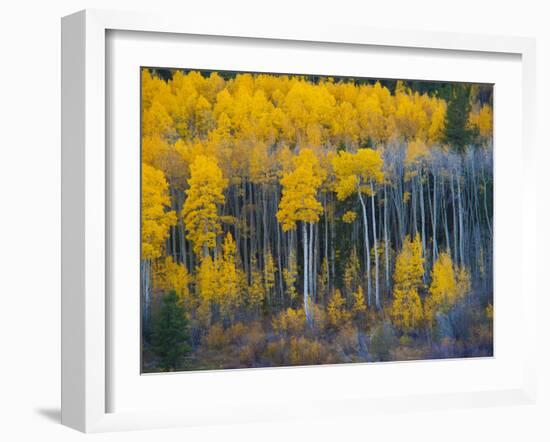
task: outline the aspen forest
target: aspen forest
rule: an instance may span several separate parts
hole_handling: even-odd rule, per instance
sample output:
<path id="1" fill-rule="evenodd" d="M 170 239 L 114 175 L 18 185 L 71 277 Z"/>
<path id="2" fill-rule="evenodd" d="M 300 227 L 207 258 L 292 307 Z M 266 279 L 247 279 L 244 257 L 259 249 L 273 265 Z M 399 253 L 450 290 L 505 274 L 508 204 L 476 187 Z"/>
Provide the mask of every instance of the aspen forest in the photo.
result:
<path id="1" fill-rule="evenodd" d="M 202 370 L 493 356 L 493 85 L 440 82 L 142 68 L 141 73 L 141 276 L 142 372 Z"/>

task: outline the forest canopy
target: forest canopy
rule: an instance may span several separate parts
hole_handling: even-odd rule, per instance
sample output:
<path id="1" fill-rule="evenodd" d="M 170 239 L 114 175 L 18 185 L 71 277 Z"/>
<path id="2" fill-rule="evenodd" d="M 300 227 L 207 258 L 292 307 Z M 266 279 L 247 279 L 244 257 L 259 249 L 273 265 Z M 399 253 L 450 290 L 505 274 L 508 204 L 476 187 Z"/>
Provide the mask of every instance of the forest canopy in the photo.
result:
<path id="1" fill-rule="evenodd" d="M 197 71 L 142 68 L 141 77 L 141 205 L 142 371 L 214 369 L 477 356 L 493 355 L 492 322 L 493 117 L 491 85 Z"/>

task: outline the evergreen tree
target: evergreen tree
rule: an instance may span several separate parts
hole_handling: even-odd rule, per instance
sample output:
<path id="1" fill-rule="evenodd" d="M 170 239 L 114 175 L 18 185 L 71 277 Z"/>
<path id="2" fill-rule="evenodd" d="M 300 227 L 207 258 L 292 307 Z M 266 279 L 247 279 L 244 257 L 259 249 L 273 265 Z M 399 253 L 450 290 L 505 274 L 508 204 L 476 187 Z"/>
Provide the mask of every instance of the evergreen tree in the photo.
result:
<path id="1" fill-rule="evenodd" d="M 444 141 L 455 151 L 460 153 L 464 152 L 466 145 L 471 142 L 473 134 L 468 124 L 468 120 L 470 111 L 470 95 L 471 85 L 465 84 L 460 84 L 453 88 L 448 103 L 445 121 Z"/>
<path id="2" fill-rule="evenodd" d="M 160 359 L 160 365 L 163 370 L 167 371 L 178 368 L 179 364 L 184 356 L 190 352 L 191 348 L 189 344 L 190 338 L 188 331 L 188 321 L 183 306 L 178 301 L 176 291 L 172 291 L 163 298 L 161 307 L 155 318 L 153 325 L 152 343 L 154 351 Z"/>

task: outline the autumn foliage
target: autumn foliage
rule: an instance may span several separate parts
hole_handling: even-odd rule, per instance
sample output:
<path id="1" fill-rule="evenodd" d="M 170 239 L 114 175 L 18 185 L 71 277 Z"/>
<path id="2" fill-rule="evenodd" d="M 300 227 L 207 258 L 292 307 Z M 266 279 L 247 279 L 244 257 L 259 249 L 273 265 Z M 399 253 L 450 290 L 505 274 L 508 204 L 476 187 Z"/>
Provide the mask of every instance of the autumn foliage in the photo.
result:
<path id="1" fill-rule="evenodd" d="M 492 355 L 492 129 L 493 125 L 492 92 L 487 86 L 280 75 L 142 69 L 141 150 L 141 279 L 144 371 L 209 369 Z M 182 354 L 173 353 L 165 343 L 175 342 Z"/>

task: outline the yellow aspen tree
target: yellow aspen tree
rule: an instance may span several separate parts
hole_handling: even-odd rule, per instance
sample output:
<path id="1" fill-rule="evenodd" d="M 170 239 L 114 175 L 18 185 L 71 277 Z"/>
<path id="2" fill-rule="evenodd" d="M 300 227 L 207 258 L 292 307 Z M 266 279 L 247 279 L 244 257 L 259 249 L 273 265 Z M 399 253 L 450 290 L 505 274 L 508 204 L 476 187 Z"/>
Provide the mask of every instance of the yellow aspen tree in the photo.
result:
<path id="1" fill-rule="evenodd" d="M 215 261 L 207 254 L 202 260 L 196 276 L 196 287 L 199 303 L 197 311 L 199 321 L 203 327 L 207 327 L 211 325 L 212 319 L 212 306 L 219 301 L 219 274 L 216 261 Z"/>
<path id="2" fill-rule="evenodd" d="M 349 320 L 351 315 L 346 308 L 345 301 L 341 294 L 340 290 L 336 289 L 332 295 L 329 302 L 327 306 L 327 318 L 329 325 L 335 329 L 338 329 L 344 326 Z"/>
<path id="3" fill-rule="evenodd" d="M 355 211 L 346 211 L 342 216 L 342 220 L 344 223 L 351 224 L 356 220 L 357 214 Z"/>
<path id="4" fill-rule="evenodd" d="M 282 196 L 277 214 L 277 218 L 284 231 L 295 230 L 298 221 L 302 223 L 304 264 L 303 268 L 304 280 L 303 302 L 307 321 L 311 322 L 309 307 L 309 297 L 308 276 L 309 262 L 308 231 L 307 225 L 318 222 L 320 215 L 323 211 L 323 207 L 317 199 L 318 190 L 322 183 L 324 178 L 319 169 L 318 159 L 310 149 L 303 149 L 293 161 L 294 169 L 284 174 L 281 180 L 282 188 Z"/>
<path id="5" fill-rule="evenodd" d="M 492 137 L 493 133 L 493 112 L 491 106 L 485 104 L 477 110 L 472 110 L 469 115 L 468 120 L 469 126 L 477 129 L 482 140 L 482 141 L 486 142 Z"/>
<path id="6" fill-rule="evenodd" d="M 151 107 L 147 110 L 143 111 L 142 122 L 142 134 L 144 137 L 151 136 L 160 136 L 165 138 L 170 134 L 172 126 L 172 121 L 164 106 L 157 101 L 154 101 Z"/>
<path id="7" fill-rule="evenodd" d="M 208 132 L 214 128 L 215 121 L 212 113 L 212 109 L 210 104 L 206 98 L 201 95 L 198 98 L 195 105 L 194 114 L 194 126 L 195 132 L 199 138 L 203 139 L 207 136 Z"/>
<path id="8" fill-rule="evenodd" d="M 165 242 L 169 234 L 169 228 L 177 222 L 175 212 L 167 210 L 170 206 L 170 200 L 168 192 L 168 184 L 162 172 L 147 164 L 142 164 L 142 177 L 141 226 L 141 268 L 142 292 L 144 299 L 144 307 L 143 311 L 145 324 L 149 321 L 151 294 L 152 262 L 163 255 Z"/>
<path id="9" fill-rule="evenodd" d="M 370 243 L 369 238 L 367 209 L 364 195 L 370 196 L 372 205 L 372 227 L 374 243 L 374 249 L 378 250 L 376 231 L 376 223 L 374 199 L 375 189 L 375 184 L 383 182 L 384 176 L 382 169 L 383 161 L 379 152 L 369 148 L 360 149 L 355 153 L 341 151 L 333 158 L 332 163 L 336 179 L 335 188 L 338 200 L 345 200 L 353 194 L 357 194 L 362 210 L 364 230 L 365 252 L 367 259 L 367 297 L 370 303 L 372 289 L 371 285 L 370 264 Z M 378 253 L 375 253 L 375 302 L 377 309 L 381 309 L 379 290 L 379 261 Z"/>
<path id="10" fill-rule="evenodd" d="M 444 137 L 446 110 L 447 106 L 445 101 L 440 99 L 434 99 L 432 103 L 432 112 L 430 120 L 430 126 L 428 130 L 428 142 L 433 143 L 441 142 Z"/>
<path id="11" fill-rule="evenodd" d="M 173 291 L 175 292 L 179 302 L 189 312 L 193 306 L 189 287 L 191 282 L 191 278 L 185 265 L 175 262 L 171 256 L 168 256 L 157 273 L 157 286 L 158 288 L 167 292 Z"/>
<path id="12" fill-rule="evenodd" d="M 269 302 L 271 298 L 273 290 L 275 286 L 275 278 L 277 270 L 271 251 L 267 250 L 264 255 L 264 274 L 263 281 L 264 279 L 265 292 Z"/>
<path id="13" fill-rule="evenodd" d="M 356 291 L 353 294 L 353 300 L 351 312 L 352 316 L 357 320 L 362 320 L 366 314 L 367 308 L 365 302 L 363 290 L 361 286 L 358 286 Z"/>
<path id="14" fill-rule="evenodd" d="M 425 310 L 426 318 L 430 324 L 432 324 L 438 312 L 447 313 L 459 296 L 455 274 L 451 257 L 446 251 L 439 255 L 433 267 L 431 275 L 432 282 L 429 289 L 429 293 L 425 303 Z"/>
<path id="15" fill-rule="evenodd" d="M 297 278 L 298 273 L 297 268 L 296 256 L 294 250 L 291 250 L 290 253 L 288 267 L 283 270 L 283 277 L 286 289 L 286 295 L 292 304 L 293 300 L 294 301 L 298 294 L 295 286 Z"/>
<path id="16" fill-rule="evenodd" d="M 217 236 L 222 232 L 218 212 L 218 206 L 226 202 L 223 192 L 228 182 L 223 176 L 215 158 L 199 155 L 190 166 L 190 176 L 188 180 L 189 188 L 186 192 L 187 197 L 183 206 L 182 215 L 188 233 L 188 237 L 193 243 L 193 249 L 196 254 L 205 257 L 211 249 L 215 248 Z"/>
<path id="17" fill-rule="evenodd" d="M 328 257 L 324 257 L 321 264 L 321 272 L 318 277 L 318 294 L 316 302 L 323 303 L 324 299 L 328 292 L 329 288 L 329 264 L 327 258 Z"/>
<path id="18" fill-rule="evenodd" d="M 162 172 L 146 164 L 142 164 L 142 226 L 141 230 L 142 244 L 142 259 L 149 260 L 159 258 L 162 254 L 165 241 L 169 233 L 169 227 L 176 223 L 176 216 L 174 212 L 167 210 L 170 206 L 170 200 L 168 192 L 168 184 Z"/>
<path id="19" fill-rule="evenodd" d="M 241 277 L 240 272 L 237 266 L 236 255 L 236 245 L 230 232 L 228 232 L 224 239 L 222 248 L 223 252 L 219 266 L 219 294 L 220 312 L 223 318 L 227 320 L 233 320 L 235 312 L 241 303 L 240 288 L 240 281 Z"/>
<path id="20" fill-rule="evenodd" d="M 421 300 L 417 290 L 422 287 L 422 277 L 424 273 L 424 259 L 422 253 L 422 245 L 418 232 L 412 241 L 409 236 L 406 237 L 401 250 L 396 259 L 394 275 L 394 280 L 393 299 L 390 313 L 392 317 L 394 324 L 404 332 L 410 332 L 415 330 L 421 323 L 423 319 L 423 314 Z"/>
<path id="21" fill-rule="evenodd" d="M 255 260 L 253 260 L 251 266 L 252 267 L 251 274 L 251 280 L 250 284 L 248 288 L 248 305 L 251 311 L 257 314 L 259 313 L 264 301 L 265 297 L 265 288 L 263 279 L 261 271 L 257 269 Z"/>
<path id="22" fill-rule="evenodd" d="M 143 137 L 142 142 L 142 162 L 154 167 L 160 168 L 160 159 L 165 155 L 169 148 L 168 144 L 163 138 L 158 135 L 150 136 Z"/>
<path id="23" fill-rule="evenodd" d="M 359 261 L 355 247 L 352 250 L 347 262 L 344 272 L 343 280 L 346 291 L 346 296 L 349 300 L 353 293 L 360 284 L 360 266 Z"/>

